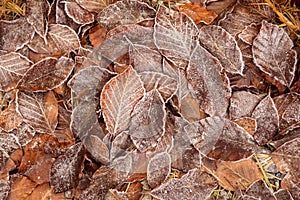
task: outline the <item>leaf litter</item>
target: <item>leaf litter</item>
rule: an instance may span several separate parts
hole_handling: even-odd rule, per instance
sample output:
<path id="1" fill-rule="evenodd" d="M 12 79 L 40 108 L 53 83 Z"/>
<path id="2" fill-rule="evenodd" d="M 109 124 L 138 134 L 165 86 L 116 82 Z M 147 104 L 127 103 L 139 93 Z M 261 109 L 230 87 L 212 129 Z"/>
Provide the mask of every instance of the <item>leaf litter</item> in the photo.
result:
<path id="1" fill-rule="evenodd" d="M 93 0 L 57 1 L 40 0 L 26 2 L 26 10 L 18 10 L 19 18 L 10 21 L 0 19 L 0 146 L 1 150 L 0 165 L 1 172 L 0 195 L 2 199 L 104 199 L 220 199 L 299 199 L 299 132 L 300 128 L 299 75 L 299 49 L 296 37 L 300 29 L 294 14 L 296 4 L 290 4 L 291 9 L 283 14 L 279 13 L 289 4 L 258 0 L 222 1 L 217 0 L 198 2 L 171 1 L 165 2 L 126 0 L 122 1 L 106 0 Z M 17 5 L 12 9 L 20 9 Z"/>

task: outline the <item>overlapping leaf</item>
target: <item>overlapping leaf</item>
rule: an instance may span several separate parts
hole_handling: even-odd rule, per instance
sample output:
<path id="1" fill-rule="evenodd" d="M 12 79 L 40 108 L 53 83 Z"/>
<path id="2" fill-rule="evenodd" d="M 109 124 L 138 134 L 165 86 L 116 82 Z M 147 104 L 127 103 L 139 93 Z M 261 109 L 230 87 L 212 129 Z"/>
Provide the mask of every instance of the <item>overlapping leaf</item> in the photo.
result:
<path id="1" fill-rule="evenodd" d="M 69 17 L 73 19 L 73 21 L 77 23 L 78 24 L 89 24 L 93 22 L 94 20 L 94 15 L 81 7 L 75 2 L 65 2 L 65 9 L 66 13 Z"/>
<path id="2" fill-rule="evenodd" d="M 98 13 L 100 11 L 110 4 L 116 1 L 114 0 L 76 0 L 76 1 L 80 6 L 89 11 L 92 12 Z"/>
<path id="3" fill-rule="evenodd" d="M 255 181 L 245 192 L 247 196 L 253 197 L 257 199 L 261 199 L 264 198 L 270 200 L 276 200 L 275 196 L 273 195 L 271 191 L 266 184 L 262 179 Z"/>
<path id="4" fill-rule="evenodd" d="M 4 165 L 5 167 L 5 163 L 9 157 L 10 154 L 14 151 L 20 148 L 21 146 L 19 143 L 18 139 L 15 135 L 11 134 L 9 134 L 0 130 L 0 147 L 1 151 L 0 156 L 0 165 L 1 169 Z"/>
<path id="5" fill-rule="evenodd" d="M 130 65 L 124 72 L 111 79 L 104 87 L 101 94 L 101 106 L 103 114 L 107 129 L 109 133 L 115 136 L 129 127 L 130 119 L 130 115 L 134 107 L 138 101 L 142 98 L 144 94 L 144 90 L 142 82 L 134 69 Z"/>
<path id="6" fill-rule="evenodd" d="M 32 63 L 29 59 L 25 57 L 20 54 L 13 52 L 6 54 L 0 56 L 0 78 L 0 90 L 5 91 L 9 90 L 15 87 L 19 81 L 29 68 L 31 67 Z"/>
<path id="7" fill-rule="evenodd" d="M 16 103 L 14 102 L 12 102 L 7 109 L 0 113 L 0 127 L 4 130 L 8 132 L 12 130 L 17 128 L 23 121 L 23 119 L 20 115 L 20 114 L 16 112 Z"/>

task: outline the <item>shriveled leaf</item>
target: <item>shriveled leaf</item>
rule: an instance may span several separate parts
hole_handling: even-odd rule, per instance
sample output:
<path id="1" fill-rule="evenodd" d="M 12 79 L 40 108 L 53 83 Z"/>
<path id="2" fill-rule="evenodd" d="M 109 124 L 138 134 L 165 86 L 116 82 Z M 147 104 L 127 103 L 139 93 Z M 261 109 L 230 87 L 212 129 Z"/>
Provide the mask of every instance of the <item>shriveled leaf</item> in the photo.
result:
<path id="1" fill-rule="evenodd" d="M 215 58 L 208 52 L 202 47 L 199 44 L 193 53 L 193 54 L 190 60 L 189 65 L 187 69 L 187 79 L 191 86 L 197 99 L 201 109 L 208 114 L 212 116 L 217 115 L 222 116 L 226 113 L 229 102 L 229 98 L 231 94 L 228 78 L 225 74 L 221 74 L 221 65 L 216 58 Z"/>
<path id="2" fill-rule="evenodd" d="M 29 69 L 19 83 L 18 88 L 22 90 L 32 91 L 36 92 L 37 91 L 41 92 L 42 91 L 46 91 L 51 90 L 57 87 L 66 81 L 69 76 L 74 68 L 74 64 L 73 60 L 65 57 L 62 57 L 58 59 L 52 58 L 46 58 L 35 64 Z"/>
<path id="3" fill-rule="evenodd" d="M 66 191 L 77 186 L 79 179 L 79 174 L 81 171 L 81 167 L 84 157 L 84 150 L 81 143 L 77 143 L 77 144 L 68 149 L 65 154 L 59 157 L 53 164 L 50 173 L 50 184 L 54 187 L 54 191 L 57 193 Z"/>
<path id="4" fill-rule="evenodd" d="M 158 186 L 163 182 L 164 182 L 169 175 L 171 171 L 171 159 L 170 155 L 166 152 L 162 152 L 162 153 L 157 154 L 153 157 L 150 159 L 147 170 L 147 181 L 150 187 L 153 188 L 157 187 Z"/>
<path id="5" fill-rule="evenodd" d="M 15 135 L 4 132 L 0 130 L 0 163 L 0 167 L 2 167 L 6 164 L 5 163 L 9 157 L 10 154 L 14 151 L 20 148 L 21 146 L 19 143 L 18 139 Z"/>
<path id="6" fill-rule="evenodd" d="M 139 1 L 133 0 L 126 0 L 122 1 L 119 1 L 114 4 L 112 4 L 108 6 L 101 11 L 97 17 L 97 21 L 101 24 L 109 29 L 110 29 L 114 28 L 119 25 L 136 24 L 140 22 L 149 20 L 153 20 L 155 16 L 155 10 L 147 4 Z"/>
<path id="7" fill-rule="evenodd" d="M 16 129 L 23 121 L 23 118 L 21 117 L 19 113 L 16 112 L 16 103 L 14 102 L 12 102 L 7 109 L 0 113 L 0 127 L 4 130 L 8 132 L 14 130 L 12 129 Z"/>
<path id="8" fill-rule="evenodd" d="M 197 27 L 193 21 L 189 17 L 182 13 L 177 12 L 171 9 L 169 9 L 164 6 L 160 6 L 157 12 L 155 20 L 154 33 L 154 37 L 155 43 L 160 52 L 169 59 L 176 62 L 180 59 L 179 63 L 185 62 L 189 61 L 195 48 L 196 43 L 197 43 L 195 39 L 199 32 Z"/>
<path id="9" fill-rule="evenodd" d="M 30 195 L 37 185 L 36 183 L 35 183 L 25 176 L 21 176 L 13 182 L 11 186 L 11 189 L 10 194 L 8 198 L 8 200 L 16 200 L 14 199 L 22 200 L 26 200 Z"/>
<path id="10" fill-rule="evenodd" d="M 50 8 L 49 2 L 46 0 L 30 0 L 26 1 L 26 18 L 29 23 L 33 26 L 37 34 L 38 33 L 42 38 L 46 38 L 46 35 L 48 30 L 48 26 L 47 19 Z"/>
<path id="11" fill-rule="evenodd" d="M 295 71 L 296 67 L 296 51 L 292 50 L 293 42 L 283 28 L 281 28 L 277 25 L 272 24 L 265 21 L 263 21 L 262 26 L 258 35 L 254 40 L 252 49 L 254 62 L 266 76 L 270 77 L 268 80 L 277 87 L 280 91 L 284 91 L 285 88 L 290 86 L 294 78 Z"/>
<path id="12" fill-rule="evenodd" d="M 144 90 L 143 85 L 139 77 L 134 69 L 130 65 L 124 72 L 111 79 L 104 87 L 101 94 L 101 106 L 103 114 L 104 119 L 106 123 L 107 131 L 115 136 L 129 127 L 130 119 L 130 115 L 134 107 L 138 101 L 142 98 L 144 94 Z"/>
<path id="13" fill-rule="evenodd" d="M 79 6 L 76 2 L 64 2 L 65 4 L 65 11 L 66 13 L 72 20 L 78 24 L 89 24 L 93 22 L 94 20 L 94 15 L 88 11 Z"/>
<path id="14" fill-rule="evenodd" d="M 278 129 L 279 123 L 279 119 L 278 112 L 276 108 L 272 98 L 268 95 L 268 96 L 261 100 L 259 104 L 257 105 L 252 113 L 252 117 L 257 121 L 257 129 L 255 133 L 254 134 L 254 138 L 260 146 L 268 143 L 273 137 L 276 133 Z"/>
<path id="15" fill-rule="evenodd" d="M 24 45 L 28 44 L 31 39 L 33 38 L 34 34 L 34 29 L 26 20 L 26 18 L 20 18 L 13 21 L 5 21 L 1 20 L 0 23 L 0 50 L 11 52 L 21 49 Z"/>
<path id="16" fill-rule="evenodd" d="M 191 142 L 199 152 L 211 158 L 224 160 L 225 161 L 234 161 L 249 157 L 251 155 L 258 149 L 252 137 L 242 128 L 235 123 L 227 119 L 218 117 L 209 117 L 199 121 L 191 123 L 184 128 Z"/>
<path id="17" fill-rule="evenodd" d="M 161 73 L 151 72 L 143 72 L 139 74 L 146 90 L 146 92 L 148 92 L 155 89 L 159 92 L 165 101 L 166 101 L 172 97 L 176 91 L 177 89 L 177 81 L 174 79 Z"/>
<path id="18" fill-rule="evenodd" d="M 129 129 L 129 133 L 133 142 L 138 149 L 143 152 L 147 150 L 156 146 L 160 137 L 164 134 L 165 130 L 164 130 L 166 118 L 166 114 L 164 102 L 161 96 L 157 90 L 152 90 L 144 95 L 144 97 L 136 104 L 132 113 L 131 114 L 131 119 Z"/>
<path id="19" fill-rule="evenodd" d="M 299 109 L 300 102 L 300 95 L 296 93 L 287 93 L 289 94 L 284 94 L 276 97 L 274 98 L 274 102 L 278 111 L 279 119 L 279 131 L 281 134 L 285 134 L 289 129 L 293 129 L 300 126 L 300 107 Z"/>
<path id="20" fill-rule="evenodd" d="M 251 116 L 251 114 L 254 109 L 260 101 L 260 97 L 259 96 L 249 92 L 245 91 L 238 91 L 233 93 L 230 99 L 230 101 L 229 114 L 231 119 L 237 119 L 243 117 Z"/>
<path id="21" fill-rule="evenodd" d="M 12 52 L 11 53 L 5 54 L 0 56 L 0 70 L 1 74 L 0 79 L 0 90 L 5 91 L 7 91 L 14 88 L 22 77 L 31 66 L 32 62 L 27 58 L 18 53 Z"/>
<path id="22" fill-rule="evenodd" d="M 55 129 L 57 124 L 58 106 L 57 101 L 53 92 L 41 93 L 17 92 L 17 110 L 22 116 L 25 122 L 29 124 L 38 131 L 42 133 L 52 133 Z"/>
<path id="23" fill-rule="evenodd" d="M 198 4 L 183 4 L 185 5 L 180 5 L 178 6 L 179 12 L 185 13 L 188 16 L 197 24 L 203 22 L 206 24 L 211 24 L 218 15 L 214 12 L 209 10 L 203 6 L 201 6 Z"/>
<path id="24" fill-rule="evenodd" d="M 248 189 L 247 189 L 245 193 L 250 196 L 256 198 L 261 199 L 276 200 L 276 198 L 266 184 L 262 179 L 255 181 Z"/>
<path id="25" fill-rule="evenodd" d="M 76 0 L 76 1 L 80 6 L 89 11 L 92 12 L 98 13 L 100 11 L 110 4 L 116 1 L 117 0 Z"/>
<path id="26" fill-rule="evenodd" d="M 156 198 L 161 199 L 167 200 L 182 199 L 186 199 L 195 200 L 204 199 L 208 198 L 212 191 L 216 188 L 217 184 L 216 180 L 210 175 L 204 172 L 199 169 L 195 168 L 196 169 L 191 170 L 186 174 L 179 179 L 176 178 L 172 179 L 166 183 L 161 185 L 157 188 L 151 191 L 151 195 Z"/>
<path id="27" fill-rule="evenodd" d="M 238 36 L 242 41 L 250 45 L 254 44 L 253 43 L 253 41 L 258 34 L 259 32 L 259 28 L 260 28 L 257 24 L 253 23 L 249 25 L 244 28 L 244 29 Z"/>
<path id="28" fill-rule="evenodd" d="M 242 57 L 242 53 L 234 37 L 224 29 L 219 26 L 211 25 L 209 26 L 204 26 L 200 29 L 199 36 L 200 43 L 214 56 L 219 60 L 223 67 L 226 71 L 232 73 L 243 74 L 244 62 Z"/>

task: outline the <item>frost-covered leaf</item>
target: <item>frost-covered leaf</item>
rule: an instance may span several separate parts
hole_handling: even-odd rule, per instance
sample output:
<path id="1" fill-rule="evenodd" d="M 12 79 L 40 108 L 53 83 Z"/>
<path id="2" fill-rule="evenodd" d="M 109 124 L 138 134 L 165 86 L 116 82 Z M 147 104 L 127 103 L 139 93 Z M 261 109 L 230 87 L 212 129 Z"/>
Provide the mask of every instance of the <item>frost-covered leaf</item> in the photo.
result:
<path id="1" fill-rule="evenodd" d="M 24 45 L 28 44 L 29 42 L 33 37 L 35 32 L 33 26 L 30 25 L 26 20 L 26 18 L 21 18 L 11 21 L 6 21 L 0 20 L 0 50 L 11 52 L 21 49 Z"/>
<path id="2" fill-rule="evenodd" d="M 154 33 L 154 37 L 155 43 L 160 52 L 169 59 L 177 63 L 179 58 L 180 59 L 179 63 L 185 62 L 189 61 L 193 51 L 194 51 L 196 43 L 197 43 L 195 39 L 199 32 L 197 27 L 193 21 L 189 17 L 182 13 L 177 12 L 171 9 L 169 9 L 164 6 L 160 6 L 157 12 L 155 20 Z"/>
<path id="3" fill-rule="evenodd" d="M 267 4 L 265 0 L 241 0 L 240 3 L 245 6 L 254 14 L 263 18 L 263 19 L 270 20 L 271 20 L 276 16 L 275 13 L 271 7 Z"/>
<path id="4" fill-rule="evenodd" d="M 216 188 L 217 184 L 216 180 L 210 175 L 204 172 L 197 168 L 191 170 L 186 174 L 179 179 L 177 178 L 172 179 L 166 183 L 161 185 L 157 188 L 151 191 L 151 195 L 156 198 L 161 199 L 167 200 L 182 199 L 188 199 L 192 200 L 207 199 L 214 189 Z"/>
<path id="5" fill-rule="evenodd" d="M 153 72 L 143 72 L 139 74 L 146 90 L 146 92 L 148 92 L 155 89 L 159 92 L 165 101 L 166 101 L 172 97 L 176 91 L 177 89 L 177 81 L 174 79 L 161 73 Z"/>
<path id="6" fill-rule="evenodd" d="M 277 87 L 280 91 L 284 91 L 285 88 L 290 86 L 294 78 L 295 71 L 297 59 L 296 58 L 297 54 L 295 50 L 292 50 L 293 42 L 283 28 L 281 28 L 277 25 L 272 24 L 265 21 L 263 21 L 262 26 L 258 35 L 254 40 L 252 48 L 254 62 L 266 76 L 270 77 L 268 80 Z"/>
<path id="7" fill-rule="evenodd" d="M 153 20 L 155 16 L 155 10 L 147 4 L 146 3 L 134 0 L 126 0 L 122 1 L 119 1 L 106 7 L 98 14 L 97 19 L 98 22 L 109 29 L 115 28 L 116 27 L 120 25 L 135 24 L 139 23 L 140 22 L 149 20 Z"/>
<path id="8" fill-rule="evenodd" d="M 45 38 L 48 30 L 48 26 L 47 19 L 49 13 L 50 7 L 49 2 L 46 0 L 27 0 L 26 3 L 26 18 L 28 22 L 29 23 L 33 26 L 36 32 L 37 33 L 43 38 Z"/>
<path id="9" fill-rule="evenodd" d="M 11 132 L 18 138 L 19 142 L 21 145 L 23 147 L 29 143 L 35 135 L 35 131 L 36 132 L 31 126 L 24 122 L 16 129 L 12 131 L 14 132 Z"/>
<path id="10" fill-rule="evenodd" d="M 25 122 L 29 124 L 38 131 L 42 133 L 51 133 L 55 130 L 57 123 L 58 107 L 58 103 L 53 92 L 49 91 L 51 92 L 43 93 L 17 92 L 17 110 L 23 117 Z"/>
<path id="11" fill-rule="evenodd" d="M 251 155 L 257 150 L 257 146 L 254 141 L 252 137 L 242 128 L 235 123 L 227 119 L 218 117 L 210 117 L 194 122 L 188 125 L 184 128 L 191 142 L 199 152 L 211 158 L 224 160 L 225 161 L 234 161 L 249 157 Z"/>
<path id="12" fill-rule="evenodd" d="M 273 137 L 276 133 L 278 129 L 279 123 L 279 119 L 278 112 L 276 108 L 272 98 L 268 95 L 268 96 L 261 100 L 259 104 L 257 105 L 252 113 L 252 117 L 257 120 L 257 129 L 255 133 L 254 134 L 254 138 L 260 146 L 268 143 Z"/>
<path id="13" fill-rule="evenodd" d="M 116 1 L 117 0 L 76 0 L 76 1 L 80 6 L 89 11 L 92 12 L 98 13 L 100 11 L 110 4 Z"/>
<path id="14" fill-rule="evenodd" d="M 244 64 L 241 51 L 237 44 L 236 40 L 233 36 L 220 26 L 211 25 L 209 26 L 204 26 L 200 29 L 199 36 L 200 43 L 214 56 L 219 60 L 223 68 L 228 72 L 232 73 L 243 74 Z"/>
<path id="15" fill-rule="evenodd" d="M 56 159 L 51 168 L 50 175 L 50 184 L 54 187 L 54 191 L 57 193 L 66 191 L 77 186 L 79 179 L 79 174 L 81 171 L 81 167 L 84 157 L 84 150 L 81 143 L 77 143 L 77 144 L 69 148 L 65 153 L 65 154 Z"/>
<path id="16" fill-rule="evenodd" d="M 253 23 L 249 25 L 244 28 L 243 30 L 238 36 L 242 41 L 250 45 L 254 44 L 253 43 L 253 41 L 257 35 L 258 35 L 260 26 L 254 23 Z"/>
<path id="17" fill-rule="evenodd" d="M 88 11 L 79 6 L 76 2 L 64 2 L 65 4 L 65 11 L 68 16 L 75 22 L 78 24 L 89 24 L 93 22 L 94 22 L 94 15 Z"/>
<path id="18" fill-rule="evenodd" d="M 87 137 L 86 137 L 84 141 L 83 141 L 86 148 L 95 160 L 101 163 L 105 163 L 104 164 L 108 163 L 109 159 L 109 150 L 105 143 L 96 135 L 91 135 Z"/>
<path id="19" fill-rule="evenodd" d="M 135 105 L 144 95 L 144 91 L 143 84 L 138 75 L 136 71 L 130 66 L 123 72 L 110 80 L 110 81 L 106 83 L 101 93 L 101 106 L 103 114 L 107 129 L 109 133 L 115 136 L 129 127 L 130 119 L 130 115 L 133 110 Z"/>
<path id="20" fill-rule="evenodd" d="M 229 114 L 231 119 L 237 119 L 242 117 L 251 116 L 251 114 L 254 109 L 260 101 L 260 97 L 259 96 L 249 92 L 245 91 L 238 91 L 233 93 L 230 99 L 230 101 Z"/>
<path id="21" fill-rule="evenodd" d="M 281 199 L 290 200 L 294 200 L 292 196 L 288 190 L 281 189 L 277 191 L 274 193 L 274 197 L 275 196 L 277 200 Z"/>
<path id="22" fill-rule="evenodd" d="M 231 93 L 227 76 L 225 74 L 221 74 L 221 65 L 216 58 L 215 58 L 208 52 L 202 47 L 199 44 L 193 53 L 193 54 L 190 60 L 189 65 L 187 69 L 187 78 L 194 92 L 194 94 L 197 99 L 201 109 L 206 113 L 212 116 L 217 115 L 222 116 L 226 113 L 229 102 L 229 98 Z"/>
<path id="23" fill-rule="evenodd" d="M 52 58 L 47 58 L 40 61 L 32 66 L 26 73 L 19 83 L 18 88 L 22 90 L 32 91 L 36 92 L 37 91 L 46 91 L 51 90 L 55 88 L 65 82 L 71 73 L 74 67 L 74 63 L 73 60 L 65 57 L 62 57 L 58 59 Z"/>
<path id="24" fill-rule="evenodd" d="M 166 152 L 162 152 L 162 153 L 157 154 L 153 157 L 150 159 L 147 170 L 147 181 L 150 187 L 153 188 L 157 187 L 158 186 L 163 182 L 164 182 L 169 175 L 171 171 L 171 159 L 170 155 Z"/>
<path id="25" fill-rule="evenodd" d="M 1 169 L 4 165 L 5 167 L 5 163 L 9 157 L 12 152 L 22 147 L 21 146 L 19 143 L 18 139 L 15 135 L 11 134 L 5 132 L 0 130 L 0 166 Z"/>
<path id="26" fill-rule="evenodd" d="M 266 184 L 262 179 L 260 179 L 253 183 L 246 191 L 246 195 L 259 199 L 277 200 L 271 191 Z"/>
<path id="27" fill-rule="evenodd" d="M 4 180 L 0 180 L 0 199 L 4 199 L 4 200 L 8 198 L 9 194 L 11 189 L 9 184 L 5 181 Z"/>
<path id="28" fill-rule="evenodd" d="M 16 86 L 18 82 L 30 67 L 31 67 L 32 63 L 30 60 L 18 53 L 12 52 L 11 53 L 5 54 L 0 56 L 0 70 L 1 74 L 0 83 L 0 90 L 4 91 L 8 91 Z"/>
<path id="29" fill-rule="evenodd" d="M 15 101 L 9 105 L 7 109 L 6 109 L 0 113 L 0 127 L 4 130 L 8 132 L 12 130 L 17 128 L 23 121 L 23 119 L 20 115 L 20 114 L 16 112 L 16 105 Z"/>
<path id="30" fill-rule="evenodd" d="M 165 130 L 164 131 L 166 116 L 166 114 L 164 102 L 161 96 L 157 90 L 153 90 L 146 93 L 142 99 L 138 102 L 134 108 L 133 112 L 131 114 L 131 119 L 129 129 L 129 134 L 135 145 L 139 150 L 143 152 L 147 150 L 156 146 L 160 137 L 164 134 Z"/>

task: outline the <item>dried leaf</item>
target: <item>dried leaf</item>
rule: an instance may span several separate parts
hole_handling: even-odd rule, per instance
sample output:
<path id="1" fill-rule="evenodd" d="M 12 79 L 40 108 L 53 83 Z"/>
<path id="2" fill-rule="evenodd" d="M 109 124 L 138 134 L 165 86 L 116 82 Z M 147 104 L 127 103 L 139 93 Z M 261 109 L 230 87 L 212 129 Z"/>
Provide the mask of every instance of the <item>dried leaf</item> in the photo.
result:
<path id="1" fill-rule="evenodd" d="M 218 15 L 214 12 L 210 10 L 209 10 L 203 6 L 201 6 L 198 4 L 186 4 L 182 5 L 179 5 L 178 8 L 179 12 L 185 13 L 188 16 L 197 24 L 201 23 L 199 22 L 203 22 L 206 24 L 211 24 L 217 16 Z"/>
<path id="2" fill-rule="evenodd" d="M 17 92 L 17 110 L 23 117 L 25 122 L 29 124 L 38 131 L 42 133 L 52 133 L 55 129 L 57 124 L 58 106 L 57 101 L 53 92 L 41 93 Z"/>
<path id="3" fill-rule="evenodd" d="M 6 181 L 2 180 L 0 180 L 0 199 L 8 199 L 9 194 L 11 189 L 9 185 Z"/>
<path id="4" fill-rule="evenodd" d="M 38 184 L 48 183 L 50 180 L 50 176 L 49 172 L 55 159 L 44 156 L 45 157 L 38 157 L 39 160 L 27 170 L 24 174 L 27 177 L 33 181 Z"/>
<path id="5" fill-rule="evenodd" d="M 191 123 L 184 128 L 191 142 L 199 152 L 211 158 L 224 160 L 225 161 L 234 161 L 249 157 L 251 155 L 258 149 L 252 137 L 242 128 L 235 123 L 227 119 L 222 118 L 218 117 L 209 117 L 199 121 Z"/>
<path id="6" fill-rule="evenodd" d="M 26 200 L 34 200 L 38 199 L 43 200 L 49 199 L 54 200 L 67 200 L 70 198 L 67 198 L 65 193 L 60 193 L 56 194 L 54 193 L 52 188 L 50 187 L 49 183 L 45 183 L 41 185 L 39 185 L 34 189 L 30 195 Z"/>
<path id="7" fill-rule="evenodd" d="M 151 195 L 156 198 L 161 199 L 167 200 L 182 199 L 186 199 L 195 200 L 204 199 L 208 198 L 217 185 L 216 180 L 211 176 L 205 172 L 203 172 L 199 169 L 195 169 L 191 170 L 186 174 L 179 179 L 176 178 L 172 179 L 166 183 L 151 191 Z"/>
<path id="8" fill-rule="evenodd" d="M 231 93 L 228 79 L 225 74 L 221 74 L 221 64 L 208 52 L 202 47 L 199 44 L 193 53 L 189 65 L 187 69 L 187 79 L 191 86 L 194 91 L 194 94 L 197 99 L 201 109 L 206 113 L 212 116 L 217 115 L 222 116 L 226 113 L 229 102 L 229 98 Z"/>
<path id="9" fill-rule="evenodd" d="M 252 49 L 254 62 L 259 68 L 266 76 L 270 77 L 268 80 L 277 87 L 280 91 L 284 91 L 285 88 L 290 86 L 294 78 L 295 71 L 296 65 L 296 51 L 292 50 L 293 44 L 287 33 L 283 29 L 276 25 L 263 21 L 262 26 L 258 35 L 254 40 Z"/>
<path id="10" fill-rule="evenodd" d="M 92 12 L 98 13 L 100 11 L 110 4 L 115 2 L 117 0 L 76 0 L 76 1 L 80 6 L 89 11 Z"/>
<path id="11" fill-rule="evenodd" d="M 290 200 L 294 200 L 292 196 L 288 190 L 281 189 L 277 191 L 274 193 L 274 197 L 275 196 L 277 200 L 281 199 Z"/>
<path id="12" fill-rule="evenodd" d="M 47 58 L 40 61 L 32 66 L 26 73 L 17 86 L 20 90 L 24 90 L 38 92 L 51 90 L 57 87 L 66 81 L 69 76 L 74 68 L 74 64 L 73 60 L 65 57 L 62 57 L 58 59 L 52 58 Z"/>
<path id="13" fill-rule="evenodd" d="M 11 186 L 11 189 L 10 194 L 8 198 L 8 200 L 16 200 L 14 199 L 22 200 L 26 200 L 30 195 L 37 185 L 37 184 L 33 182 L 25 176 L 21 176 L 13 182 Z"/>
<path id="14" fill-rule="evenodd" d="M 87 137 L 86 137 L 84 141 L 83 142 L 86 148 L 95 160 L 99 162 L 104 164 L 108 163 L 109 159 L 109 150 L 105 143 L 96 135 L 91 135 Z"/>
<path id="15" fill-rule="evenodd" d="M 105 39 L 107 33 L 107 29 L 99 24 L 98 25 L 94 27 L 89 30 L 89 40 L 90 40 L 93 47 L 98 47 Z"/>
<path id="16" fill-rule="evenodd" d="M 164 102 L 161 96 L 157 90 L 152 90 L 144 95 L 144 97 L 135 105 L 134 109 L 131 114 L 131 119 L 129 129 L 129 134 L 132 140 L 135 145 L 141 152 L 145 152 L 147 150 L 156 146 L 159 141 L 158 141 L 165 132 L 164 128 L 166 119 L 166 114 Z"/>
<path id="17" fill-rule="evenodd" d="M 20 148 L 21 146 L 19 143 L 18 139 L 15 135 L 6 133 L 2 131 L 0 131 L 0 150 L 1 148 L 0 155 L 0 168 L 2 168 L 5 164 L 5 163 L 9 157 L 10 154 L 14 151 Z"/>
<path id="18" fill-rule="evenodd" d="M 4 130 L 8 132 L 14 130 L 12 129 L 16 129 L 23 121 L 23 118 L 21 117 L 19 113 L 16 112 L 16 103 L 14 102 L 12 102 L 7 109 L 0 113 L 0 127 Z"/>
<path id="19" fill-rule="evenodd" d="M 252 197 L 260 199 L 276 200 L 275 196 L 273 195 L 271 191 L 266 184 L 262 179 L 255 181 L 246 191 L 246 194 Z"/>
<path id="20" fill-rule="evenodd" d="M 94 15 L 88 11 L 79 6 L 76 2 L 64 2 L 65 4 L 65 11 L 68 16 L 75 22 L 78 24 L 89 24 L 93 22 L 94 22 Z"/>
<path id="21" fill-rule="evenodd" d="M 150 187 L 153 188 L 157 187 L 158 186 L 163 182 L 164 182 L 169 175 L 171 171 L 171 159 L 170 155 L 166 152 L 162 152 L 162 153 L 157 154 L 153 157 L 150 159 L 147 170 L 147 181 Z"/>
<path id="22" fill-rule="evenodd" d="M 119 1 L 115 3 L 108 6 L 101 11 L 97 17 L 97 21 L 104 26 L 110 30 L 120 25 L 136 24 L 142 22 L 142 21 L 153 20 L 155 16 L 155 10 L 147 4 L 139 1 L 133 0 L 125 0 L 123 1 Z"/>
<path id="23" fill-rule="evenodd" d="M 45 0 L 27 0 L 26 3 L 26 18 L 29 24 L 31 24 L 34 28 L 37 34 L 39 34 L 42 38 L 46 38 L 46 35 L 48 30 L 48 26 L 47 19 L 50 8 L 49 2 Z"/>
<path id="24" fill-rule="evenodd" d="M 104 87 L 101 93 L 101 106 L 103 114 L 104 119 L 106 123 L 107 130 L 114 136 L 125 130 L 129 127 L 130 119 L 130 115 L 134 107 L 139 100 L 143 97 L 144 93 L 144 89 L 141 81 L 135 70 L 130 66 L 124 71 L 124 72 L 111 79 Z"/>
<path id="25" fill-rule="evenodd" d="M 257 129 L 255 133 L 254 134 L 254 138 L 260 146 L 268 143 L 273 137 L 276 133 L 278 129 L 279 123 L 279 119 L 278 112 L 272 99 L 269 95 L 268 96 L 261 100 L 259 104 L 257 105 L 252 113 L 252 117 L 257 120 Z"/>
<path id="26" fill-rule="evenodd" d="M 79 174 L 81 171 L 81 167 L 84 157 L 84 150 L 81 143 L 77 143 L 77 144 L 68 149 L 65 154 L 59 157 L 53 164 L 50 173 L 50 183 L 54 188 L 55 193 L 64 192 L 68 190 L 77 186 L 79 179 Z"/>
<path id="27" fill-rule="evenodd" d="M 23 147 L 29 143 L 35 135 L 35 131 L 32 127 L 27 124 L 28 123 L 23 122 L 17 129 L 13 130 L 13 134 L 18 138 L 19 142 L 21 145 Z"/>
<path id="28" fill-rule="evenodd" d="M 197 27 L 193 21 L 189 17 L 182 13 L 176 12 L 174 10 L 166 8 L 165 6 L 160 6 L 157 12 L 155 20 L 154 33 L 154 37 L 155 43 L 160 52 L 170 60 L 178 64 L 178 59 L 180 59 L 179 62 L 180 63 L 189 61 L 195 48 L 196 43 L 197 43 L 195 39 L 199 32 Z"/>
<path id="29" fill-rule="evenodd" d="M 26 18 L 20 18 L 13 21 L 5 21 L 1 20 L 0 23 L 0 50 L 11 52 L 21 49 L 24 45 L 28 44 L 31 39 L 33 38 L 34 34 L 34 29 L 26 20 Z"/>
<path id="30" fill-rule="evenodd" d="M 257 128 L 257 124 L 255 119 L 250 117 L 243 117 L 245 118 L 240 118 L 234 121 L 236 123 L 247 131 L 250 135 L 254 135 L 255 131 L 256 133 Z"/>
<path id="31" fill-rule="evenodd" d="M 8 91 L 12 89 L 16 86 L 18 82 L 30 67 L 31 67 L 32 63 L 29 59 L 25 57 L 18 53 L 12 52 L 10 53 L 1 55 L 0 58 L 0 70 L 1 74 L 0 83 L 0 90 L 4 91 Z"/>
<path id="32" fill-rule="evenodd" d="M 237 44 L 236 40 L 233 36 L 220 26 L 211 25 L 209 26 L 204 26 L 200 29 L 199 36 L 200 43 L 214 56 L 219 60 L 223 67 L 227 72 L 232 73 L 243 74 L 244 64 L 241 51 Z"/>
<path id="33" fill-rule="evenodd" d="M 256 25 L 258 24 L 253 23 L 249 25 L 244 28 L 243 31 L 239 34 L 238 35 L 239 38 L 244 42 L 250 45 L 252 45 L 255 38 L 258 34 L 259 32 L 260 26 Z"/>
<path id="34" fill-rule="evenodd" d="M 165 101 L 167 101 L 173 96 L 177 89 L 177 81 L 174 79 L 170 77 L 160 73 L 154 72 L 143 72 L 139 74 L 141 77 L 142 82 L 143 80 L 144 87 L 146 90 L 146 92 L 148 92 L 156 89 L 161 95 Z"/>

